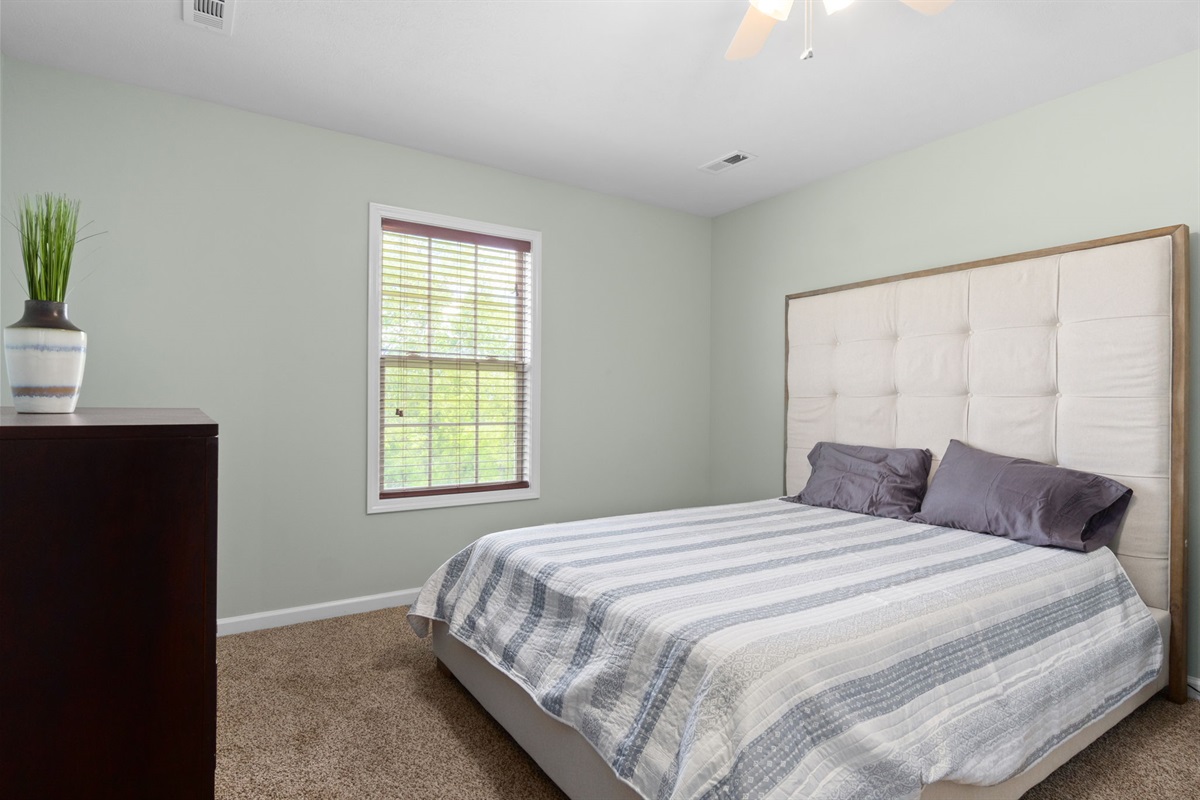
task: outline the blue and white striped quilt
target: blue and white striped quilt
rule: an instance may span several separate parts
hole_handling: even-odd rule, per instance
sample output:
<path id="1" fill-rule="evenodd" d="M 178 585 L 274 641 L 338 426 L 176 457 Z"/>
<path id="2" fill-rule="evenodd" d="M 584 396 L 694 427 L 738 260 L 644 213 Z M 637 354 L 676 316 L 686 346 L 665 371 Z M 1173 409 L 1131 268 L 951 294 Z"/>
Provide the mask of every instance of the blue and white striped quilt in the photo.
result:
<path id="1" fill-rule="evenodd" d="M 1089 554 L 1017 544 L 1002 538 L 771 500 L 533 527 L 487 535 L 448 561 L 426 583 L 410 612 L 410 624 L 422 636 L 433 618 L 527 690 L 545 710 L 580 731 L 623 779 L 651 799 L 916 798 L 924 784 L 946 779 L 969 784 L 996 784 L 1032 765 L 1056 744 L 1154 679 L 1162 662 L 1160 630 L 1108 548 Z"/>

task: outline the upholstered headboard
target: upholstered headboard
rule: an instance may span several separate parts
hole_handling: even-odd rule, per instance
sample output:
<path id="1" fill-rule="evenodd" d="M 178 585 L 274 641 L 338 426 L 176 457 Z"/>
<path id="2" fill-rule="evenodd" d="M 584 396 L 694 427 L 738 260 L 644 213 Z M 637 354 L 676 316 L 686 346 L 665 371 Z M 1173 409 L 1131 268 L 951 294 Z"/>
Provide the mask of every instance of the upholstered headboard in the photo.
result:
<path id="1" fill-rule="evenodd" d="M 931 449 L 937 462 L 952 437 L 982 449 L 1107 475 L 1131 487 L 1135 494 L 1120 533 L 1111 545 L 1146 604 L 1172 613 L 1172 691 L 1186 692 L 1185 551 L 1187 503 L 1186 462 L 1187 227 L 1177 226 L 787 296 L 786 492 L 794 495 L 805 485 L 810 469 L 806 456 L 818 441 Z"/>

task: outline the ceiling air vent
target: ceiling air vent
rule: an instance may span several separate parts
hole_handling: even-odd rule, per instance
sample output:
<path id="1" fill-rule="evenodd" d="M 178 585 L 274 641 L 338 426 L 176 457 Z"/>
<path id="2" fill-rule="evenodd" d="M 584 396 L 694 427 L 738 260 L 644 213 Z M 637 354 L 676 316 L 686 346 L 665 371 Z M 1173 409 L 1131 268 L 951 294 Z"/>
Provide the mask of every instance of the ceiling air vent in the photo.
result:
<path id="1" fill-rule="evenodd" d="M 714 174 L 723 172 L 747 161 L 757 157 L 753 155 L 742 151 L 736 151 L 723 157 L 700 166 L 700 170 Z"/>
<path id="2" fill-rule="evenodd" d="M 232 0 L 182 0 L 183 22 L 211 31 L 231 35 L 233 4 Z"/>

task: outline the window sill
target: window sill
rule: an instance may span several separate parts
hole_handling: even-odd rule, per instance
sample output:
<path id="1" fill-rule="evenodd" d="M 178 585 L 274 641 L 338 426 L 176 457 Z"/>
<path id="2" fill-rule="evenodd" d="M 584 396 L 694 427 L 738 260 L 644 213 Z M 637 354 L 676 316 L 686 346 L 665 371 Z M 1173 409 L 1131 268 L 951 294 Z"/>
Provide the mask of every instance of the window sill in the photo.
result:
<path id="1" fill-rule="evenodd" d="M 376 495 L 368 497 L 367 510 L 369 514 L 493 503 L 535 499 L 540 496 L 536 487 L 517 489 L 408 497 L 401 498 L 381 499 Z"/>

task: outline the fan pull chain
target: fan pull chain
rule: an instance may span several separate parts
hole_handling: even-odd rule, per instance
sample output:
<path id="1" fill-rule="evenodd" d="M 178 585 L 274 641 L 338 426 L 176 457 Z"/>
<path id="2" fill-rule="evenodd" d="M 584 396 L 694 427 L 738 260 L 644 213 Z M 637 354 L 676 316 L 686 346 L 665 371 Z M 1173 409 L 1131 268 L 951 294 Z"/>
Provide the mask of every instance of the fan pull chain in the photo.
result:
<path id="1" fill-rule="evenodd" d="M 805 24 L 804 43 L 805 49 L 801 57 L 801 61 L 813 58 L 812 38 L 813 20 L 813 0 L 805 0 Z"/>

